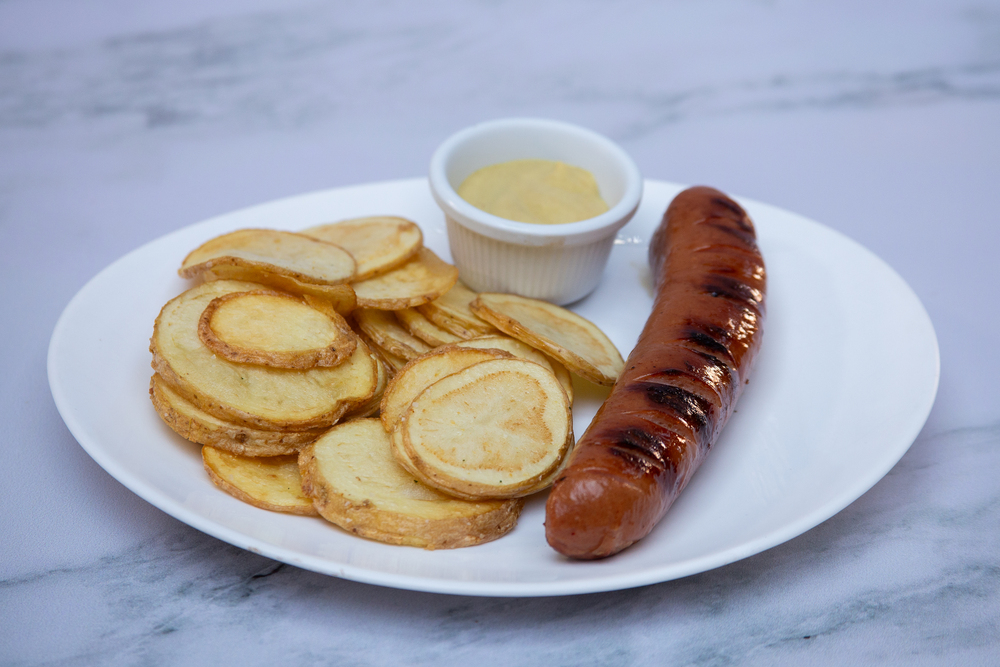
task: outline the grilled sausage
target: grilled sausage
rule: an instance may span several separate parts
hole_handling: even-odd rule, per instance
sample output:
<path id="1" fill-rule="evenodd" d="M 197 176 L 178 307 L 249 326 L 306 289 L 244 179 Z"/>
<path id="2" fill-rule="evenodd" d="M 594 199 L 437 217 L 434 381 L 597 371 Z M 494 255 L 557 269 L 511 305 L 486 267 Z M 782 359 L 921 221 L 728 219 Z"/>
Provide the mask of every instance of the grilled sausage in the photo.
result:
<path id="1" fill-rule="evenodd" d="M 567 556 L 584 560 L 615 554 L 648 534 L 675 500 L 718 437 L 744 387 L 761 342 L 766 282 L 765 269 L 751 220 L 740 206 L 716 189 L 695 186 L 682 192 L 671 202 L 651 241 L 648 257 L 657 288 L 652 312 L 615 386 L 580 441 L 567 468 L 554 484 L 546 505 L 546 539 L 553 548 Z"/>

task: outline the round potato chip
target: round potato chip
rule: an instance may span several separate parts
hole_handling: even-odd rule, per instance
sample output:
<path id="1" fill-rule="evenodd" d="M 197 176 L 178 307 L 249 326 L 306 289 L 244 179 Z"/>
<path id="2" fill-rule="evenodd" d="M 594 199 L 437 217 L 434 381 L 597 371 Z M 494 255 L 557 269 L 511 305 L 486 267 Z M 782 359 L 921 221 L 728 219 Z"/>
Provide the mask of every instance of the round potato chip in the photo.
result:
<path id="1" fill-rule="evenodd" d="M 355 323 L 354 328 L 355 333 L 372 351 L 380 360 L 384 362 L 389 373 L 390 379 L 396 375 L 408 362 L 408 360 L 391 353 L 380 346 L 360 330 Z"/>
<path id="2" fill-rule="evenodd" d="M 453 266 L 445 262 L 426 247 L 420 249 L 416 256 L 400 266 L 384 274 L 365 280 L 353 283 L 359 307 L 386 310 L 400 310 L 420 305 L 437 298 L 451 288 L 457 280 L 458 270 Z"/>
<path id="3" fill-rule="evenodd" d="M 214 298 L 230 293 L 251 291 L 260 287 L 249 283 L 230 281 L 214 281 L 199 285 L 174 298 L 164 306 L 156 320 L 150 346 L 153 356 L 153 368 L 186 399 L 204 411 L 226 420 L 266 430 L 306 430 L 333 425 L 348 409 L 372 396 L 377 381 L 375 364 L 366 345 L 359 343 L 350 357 L 336 367 L 301 370 L 282 369 L 232 362 L 220 357 L 202 343 L 198 335 L 198 325 L 202 312 Z"/>
<path id="4" fill-rule="evenodd" d="M 409 331 L 403 327 L 391 311 L 362 308 L 353 313 L 354 320 L 361 332 L 383 349 L 398 357 L 408 360 L 413 359 L 429 351 L 431 347 L 422 340 L 411 335 Z"/>
<path id="5" fill-rule="evenodd" d="M 509 357 L 509 353 L 496 349 L 466 349 L 453 346 L 443 346 L 410 362 L 399 371 L 386 388 L 381 404 L 380 417 L 386 430 L 391 431 L 408 408 L 413 399 L 429 386 L 441 378 L 480 362 L 498 358 Z"/>
<path id="6" fill-rule="evenodd" d="M 280 368 L 334 367 L 352 355 L 358 341 L 344 318 L 334 312 L 324 313 L 296 297 L 285 293 L 265 290 L 225 294 L 212 300 L 203 312 L 199 320 L 198 333 L 202 342 L 217 354 L 230 361 L 263 365 Z"/>
<path id="7" fill-rule="evenodd" d="M 396 317 L 410 333 L 433 347 L 444 345 L 459 341 L 463 339 L 439 327 L 430 321 L 415 308 L 408 308 L 402 310 L 394 311 Z"/>
<path id="8" fill-rule="evenodd" d="M 438 549 L 472 546 L 496 539 L 513 529 L 523 506 L 522 500 L 471 501 L 454 498 L 421 484 L 396 463 L 392 455 L 388 436 L 377 419 L 358 419 L 338 425 L 300 453 L 299 462 L 304 491 L 312 498 L 321 516 L 343 529 L 359 536 L 387 543 Z"/>
<path id="9" fill-rule="evenodd" d="M 572 371 L 594 383 L 609 386 L 614 384 L 624 367 L 622 356 L 607 336 L 593 323 L 569 310 L 544 301 L 510 294 L 494 293 L 482 293 L 471 305 L 472 311 L 507 334 L 528 344 L 564 364 Z"/>
<path id="10" fill-rule="evenodd" d="M 388 365 L 374 350 L 370 348 L 371 355 L 376 365 L 377 371 L 377 383 L 375 391 L 369 399 L 350 408 L 344 416 L 343 421 L 353 419 L 370 417 L 378 413 L 380 408 L 381 400 L 391 378 L 391 370 Z"/>
<path id="11" fill-rule="evenodd" d="M 415 223 L 404 218 L 388 216 L 373 216 L 353 219 L 311 227 L 300 233 L 341 246 L 353 256 L 357 264 L 354 280 L 361 281 L 384 273 L 403 264 L 415 255 L 422 246 L 423 240 L 421 229 Z"/>
<path id="12" fill-rule="evenodd" d="M 341 315 L 347 315 L 357 307 L 356 293 L 350 284 L 324 285 L 301 282 L 290 277 L 266 271 L 258 267 L 252 267 L 232 265 L 218 265 L 204 272 L 201 277 L 206 281 L 217 280 L 234 280 L 258 283 L 261 287 L 268 287 L 301 297 L 313 307 L 325 313 L 334 312 Z"/>
<path id="13" fill-rule="evenodd" d="M 246 457 L 204 445 L 202 452 L 204 466 L 214 484 L 227 493 L 246 503 L 265 510 L 311 516 L 319 515 L 311 500 L 302 490 L 297 454 L 269 457 Z"/>
<path id="14" fill-rule="evenodd" d="M 471 290 L 460 281 L 457 281 L 454 286 L 438 298 L 418 307 L 419 312 L 436 325 L 462 339 L 468 339 L 480 336 L 499 333 L 495 327 L 478 316 L 471 309 L 469 304 L 478 297 L 478 293 Z"/>
<path id="15" fill-rule="evenodd" d="M 463 498 L 510 498 L 528 495 L 550 481 L 552 471 L 561 464 L 573 441 L 571 412 L 567 396 L 552 373 L 536 363 L 522 359 L 506 358 L 480 362 L 446 376 L 430 385 L 417 396 L 395 427 L 401 437 L 392 440 L 398 461 L 426 484 Z"/>
<path id="16" fill-rule="evenodd" d="M 258 457 L 269 457 L 297 453 L 303 446 L 313 442 L 324 430 L 293 432 L 256 429 L 221 419 L 198 408 L 181 396 L 155 373 L 150 382 L 150 397 L 156 411 L 166 424 L 181 437 L 198 444 L 210 446 L 243 456 Z"/>
<path id="17" fill-rule="evenodd" d="M 214 267 L 230 265 L 256 269 L 286 276 L 305 283 L 332 285 L 349 282 L 355 275 L 356 264 L 354 259 L 344 248 L 297 233 L 265 229 L 244 229 L 225 234 L 208 241 L 190 253 L 183 261 L 179 273 L 183 278 L 193 278 Z"/>
<path id="18" fill-rule="evenodd" d="M 565 390 L 571 404 L 573 400 L 573 391 L 572 380 L 568 372 L 563 365 L 548 357 L 540 351 L 521 341 L 505 335 L 498 334 L 479 337 L 456 343 L 455 346 L 482 349 L 499 349 L 507 352 L 516 357 L 529 360 L 538 363 L 552 372 Z"/>

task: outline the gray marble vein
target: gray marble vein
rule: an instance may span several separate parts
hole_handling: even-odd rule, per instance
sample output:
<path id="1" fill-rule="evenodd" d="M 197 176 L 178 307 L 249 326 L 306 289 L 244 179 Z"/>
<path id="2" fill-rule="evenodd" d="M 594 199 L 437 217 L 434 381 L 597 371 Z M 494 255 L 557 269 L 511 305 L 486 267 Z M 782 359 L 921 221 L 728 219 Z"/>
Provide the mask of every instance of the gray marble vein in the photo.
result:
<path id="1" fill-rule="evenodd" d="M 397 95 L 428 105 L 431 92 L 437 104 L 503 107 L 526 103 L 539 108 L 568 104 L 595 109 L 625 109 L 632 120 L 619 132 L 642 135 L 661 124 L 708 116 L 783 111 L 936 103 L 949 100 L 994 100 L 1000 97 L 1000 50 L 997 45 L 998 18 L 985 8 L 954 12 L 973 27 L 982 46 L 970 49 L 957 61 L 922 57 L 916 66 L 885 55 L 861 61 L 825 48 L 810 66 L 763 58 L 752 68 L 732 58 L 743 48 L 762 48 L 760 43 L 713 11 L 673 2 L 666 12 L 647 2 L 636 5 L 639 16 L 655 13 L 666 26 L 663 35 L 641 32 L 634 43 L 616 43 L 630 67 L 613 71 L 572 38 L 558 44 L 566 50 L 544 68 L 534 67 L 530 59 L 514 59 L 497 47 L 509 38 L 533 55 L 546 44 L 544 31 L 558 26 L 567 7 L 547 8 L 515 1 L 492 4 L 475 16 L 446 3 L 431 3 L 426 13 L 401 20 L 384 4 L 369 14 L 338 12 L 338 8 L 320 4 L 289 11 L 216 18 L 166 30 L 120 35 L 68 49 L 0 49 L 0 128 L 34 127 L 117 118 L 137 120 L 148 128 L 205 123 L 235 127 L 290 127 L 337 117 L 368 103 L 376 115 L 400 110 L 386 101 Z M 720 39 L 739 40 L 730 54 L 704 54 L 705 45 L 670 30 L 670 18 L 715 21 Z M 742 5 L 748 24 L 785 39 L 798 38 L 769 26 L 779 16 L 771 7 Z M 608 19 L 612 36 L 618 22 L 635 27 L 603 6 L 589 5 L 597 20 Z M 906 44 L 925 38 L 926 27 L 912 27 L 896 24 Z M 565 27 L 582 39 L 593 36 L 593 26 L 578 20 Z M 519 23 L 496 22 L 519 14 L 538 27 L 523 34 Z M 876 25 L 885 21 L 885 12 L 872 12 Z M 685 48 L 695 54 L 683 62 Z"/>

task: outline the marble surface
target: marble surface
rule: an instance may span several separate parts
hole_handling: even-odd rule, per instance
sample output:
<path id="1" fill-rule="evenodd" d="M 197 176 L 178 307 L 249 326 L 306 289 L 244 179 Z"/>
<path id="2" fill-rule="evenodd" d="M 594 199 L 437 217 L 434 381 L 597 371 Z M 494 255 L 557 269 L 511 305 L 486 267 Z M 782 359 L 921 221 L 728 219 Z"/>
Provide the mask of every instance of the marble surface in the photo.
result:
<path id="1" fill-rule="evenodd" d="M 151 3 L 120 0 L 4 0 L 0 2 L 0 307 L 0 445 L 7 465 L 0 466 L 0 665 L 301 664 L 793 665 L 804 664 L 992 665 L 1000 663 L 1000 410 L 995 386 L 1000 303 L 994 288 L 1000 148 L 1000 2 L 810 2 L 742 0 L 615 2 L 279 2 L 275 0 Z M 423 175 L 433 148 L 451 132 L 479 120 L 512 115 L 545 116 L 584 124 L 622 143 L 648 178 L 706 184 L 802 213 L 855 239 L 883 258 L 914 288 L 934 322 L 942 354 L 938 398 L 920 437 L 888 475 L 847 509 L 797 538 L 750 558 L 698 575 L 632 590 L 557 598 L 490 599 L 399 591 L 322 576 L 237 549 L 178 522 L 126 490 L 81 450 L 56 411 L 46 380 L 46 347 L 57 318 L 72 296 L 98 271 L 133 248 L 201 219 L 263 201 L 323 188 Z"/>

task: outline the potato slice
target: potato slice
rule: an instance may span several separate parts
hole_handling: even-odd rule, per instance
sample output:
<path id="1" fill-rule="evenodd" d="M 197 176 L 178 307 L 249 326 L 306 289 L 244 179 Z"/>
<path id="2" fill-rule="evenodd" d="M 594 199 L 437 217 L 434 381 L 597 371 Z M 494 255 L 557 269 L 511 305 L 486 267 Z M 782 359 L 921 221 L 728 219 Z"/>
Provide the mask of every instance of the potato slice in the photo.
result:
<path id="1" fill-rule="evenodd" d="M 280 368 L 294 368 L 333 367 L 347 359 L 357 346 L 357 339 L 344 318 L 335 312 L 324 313 L 312 307 L 300 298 L 284 293 L 267 290 L 231 293 L 212 300 L 201 315 L 198 326 L 199 339 L 212 351 L 230 361 L 263 365 Z"/>
<path id="2" fill-rule="evenodd" d="M 214 484 L 227 493 L 246 503 L 265 510 L 311 516 L 319 515 L 311 499 L 302 490 L 297 454 L 269 457 L 245 457 L 205 445 L 202 450 L 204 466 Z"/>
<path id="3" fill-rule="evenodd" d="M 381 348 L 398 357 L 408 360 L 413 359 L 429 351 L 431 347 L 423 341 L 411 335 L 408 330 L 404 328 L 392 312 L 373 309 L 360 308 L 353 313 L 354 319 L 359 329 Z"/>
<path id="4" fill-rule="evenodd" d="M 376 351 L 387 365 L 390 370 L 390 375 L 395 376 L 408 363 L 407 359 L 398 356 L 381 348 L 376 345 L 372 344 L 372 348 Z"/>
<path id="5" fill-rule="evenodd" d="M 361 281 L 384 273 L 403 264 L 415 255 L 422 248 L 423 240 L 421 229 L 413 222 L 404 218 L 388 216 L 373 216 L 346 220 L 304 229 L 301 233 L 342 247 L 353 256 L 357 264 L 354 280 Z"/>
<path id="6" fill-rule="evenodd" d="M 365 401 L 349 409 L 342 419 L 345 421 L 350 419 L 371 417 L 379 412 L 381 401 L 389 382 L 392 378 L 392 372 L 387 362 L 382 359 L 375 350 L 370 348 L 372 358 L 375 362 L 377 371 L 377 381 L 376 388 L 372 396 Z"/>
<path id="7" fill-rule="evenodd" d="M 341 315 L 347 315 L 357 307 L 357 299 L 353 287 L 347 284 L 323 285 L 302 282 L 290 277 L 266 271 L 260 268 L 232 265 L 218 265 L 204 272 L 201 277 L 206 281 L 217 280 L 234 280 L 258 283 L 261 287 L 268 287 L 295 295 L 299 295 L 313 307 L 326 313 L 333 311 Z"/>
<path id="8" fill-rule="evenodd" d="M 396 317 L 411 334 L 433 347 L 454 343 L 462 340 L 462 338 L 442 329 L 430 321 L 415 308 L 408 308 L 402 310 L 394 311 Z"/>
<path id="9" fill-rule="evenodd" d="M 478 293 L 471 290 L 459 280 L 449 291 L 433 301 L 418 307 L 419 312 L 432 322 L 441 328 L 463 339 L 468 339 L 480 336 L 499 333 L 495 327 L 478 316 L 471 309 L 469 304 L 478 297 Z"/>
<path id="10" fill-rule="evenodd" d="M 353 326 L 356 335 L 373 351 L 378 358 L 384 362 L 389 373 L 390 379 L 396 375 L 408 362 L 408 360 L 391 353 L 379 346 L 376 342 L 372 340 L 357 327 L 356 322 Z"/>
<path id="11" fill-rule="evenodd" d="M 183 278 L 193 278 L 218 266 L 238 266 L 255 269 L 289 277 L 304 283 L 334 285 L 348 282 L 354 277 L 356 264 L 352 256 L 344 248 L 297 233 L 265 229 L 242 229 L 211 239 L 190 253 L 183 261 L 179 273 Z"/>
<path id="12" fill-rule="evenodd" d="M 294 432 L 260 430 L 220 419 L 199 409 L 176 392 L 155 373 L 150 382 L 150 397 L 156 411 L 166 424 L 181 437 L 198 444 L 210 446 L 243 456 L 258 457 L 269 457 L 297 453 L 303 446 L 312 442 L 325 431 L 321 430 Z"/>
<path id="13" fill-rule="evenodd" d="M 350 358 L 336 367 L 301 370 L 280 369 L 228 361 L 215 354 L 201 342 L 197 331 L 201 313 L 214 298 L 235 292 L 253 291 L 258 285 L 233 281 L 214 281 L 199 285 L 174 298 L 164 306 L 156 320 L 150 344 L 154 370 L 183 397 L 201 409 L 222 419 L 265 430 L 306 430 L 328 426 L 337 422 L 347 409 L 371 397 L 377 381 L 375 364 L 366 345 L 358 344 Z"/>
<path id="14" fill-rule="evenodd" d="M 541 300 L 501 293 L 482 293 L 471 305 L 472 311 L 505 333 L 526 343 L 566 365 L 570 370 L 595 383 L 608 386 L 613 385 L 624 367 L 624 360 L 615 346 L 599 328 L 588 320 L 566 309 Z"/>
<path id="15" fill-rule="evenodd" d="M 523 505 L 521 500 L 469 501 L 453 498 L 421 484 L 396 463 L 392 456 L 388 436 L 377 419 L 359 419 L 338 425 L 300 453 L 299 462 L 304 491 L 313 498 L 316 508 L 325 519 L 354 534 L 387 543 L 436 549 L 472 546 L 500 538 L 514 527 Z"/>
<path id="16" fill-rule="evenodd" d="M 480 362 L 447 376 L 430 385 L 415 398 L 395 428 L 400 437 L 392 439 L 397 460 L 427 485 L 463 498 L 512 498 L 531 494 L 549 481 L 551 474 L 562 462 L 573 442 L 572 421 L 568 398 L 553 374 L 538 364 L 522 359 L 508 358 Z"/>
<path id="17" fill-rule="evenodd" d="M 353 283 L 359 307 L 387 310 L 400 310 L 420 305 L 437 298 L 451 288 L 457 280 L 458 270 L 453 266 L 443 261 L 428 248 L 421 248 L 415 256 L 404 264 L 384 274 L 365 280 Z"/>
<path id="18" fill-rule="evenodd" d="M 573 392 L 572 379 L 564 366 L 524 342 L 508 336 L 499 334 L 478 337 L 454 344 L 460 347 L 483 349 L 498 349 L 508 352 L 516 357 L 529 360 L 538 363 L 552 372 L 565 390 L 571 404 L 573 400 Z"/>
<path id="19" fill-rule="evenodd" d="M 413 399 L 427 387 L 440 379 L 474 364 L 493 359 L 509 357 L 508 353 L 495 349 L 464 349 L 451 346 L 444 346 L 414 360 L 402 368 L 389 384 L 385 392 L 381 403 L 380 416 L 385 429 L 390 432 L 408 408 Z"/>

